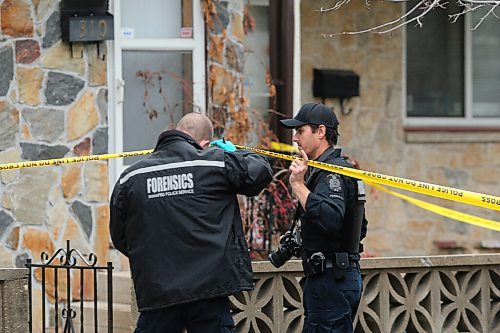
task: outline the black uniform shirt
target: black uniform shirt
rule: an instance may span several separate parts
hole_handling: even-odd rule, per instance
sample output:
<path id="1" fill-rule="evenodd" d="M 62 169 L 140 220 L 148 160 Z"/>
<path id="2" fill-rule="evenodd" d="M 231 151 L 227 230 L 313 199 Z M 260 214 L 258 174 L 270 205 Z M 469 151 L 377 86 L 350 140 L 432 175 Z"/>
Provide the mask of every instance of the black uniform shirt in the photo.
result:
<path id="1" fill-rule="evenodd" d="M 313 168 L 310 174 L 306 181 L 306 186 L 311 192 L 307 198 L 305 210 L 301 209 L 299 216 L 301 220 L 301 234 L 305 255 L 309 255 L 314 252 L 319 251 L 326 253 L 341 251 L 343 250 L 341 242 L 342 238 L 348 238 L 346 224 L 353 222 L 346 219 L 349 215 L 350 217 L 356 203 L 357 188 L 355 179 L 349 177 L 319 169 Z M 353 167 L 341 157 L 341 150 L 330 147 L 318 158 L 318 161 L 348 167 Z"/>

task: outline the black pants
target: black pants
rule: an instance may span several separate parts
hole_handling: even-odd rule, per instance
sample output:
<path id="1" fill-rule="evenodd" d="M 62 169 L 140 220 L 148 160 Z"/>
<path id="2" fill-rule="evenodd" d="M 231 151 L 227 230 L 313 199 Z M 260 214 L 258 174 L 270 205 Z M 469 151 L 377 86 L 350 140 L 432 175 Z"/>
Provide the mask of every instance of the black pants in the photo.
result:
<path id="1" fill-rule="evenodd" d="M 182 333 L 184 328 L 189 333 L 230 333 L 234 332 L 234 322 L 230 314 L 228 297 L 217 298 L 198 301 L 177 305 L 158 310 L 141 312 L 137 323 L 137 327 L 134 333 Z"/>
<path id="2" fill-rule="evenodd" d="M 328 269 L 324 272 L 318 275 L 306 278 L 303 295 L 304 315 L 305 313 L 304 325 L 302 333 L 353 333 L 353 322 L 360 302 L 362 291 L 362 284 L 360 272 L 358 267 L 349 267 L 346 271 L 344 277 L 339 277 L 333 269 Z"/>

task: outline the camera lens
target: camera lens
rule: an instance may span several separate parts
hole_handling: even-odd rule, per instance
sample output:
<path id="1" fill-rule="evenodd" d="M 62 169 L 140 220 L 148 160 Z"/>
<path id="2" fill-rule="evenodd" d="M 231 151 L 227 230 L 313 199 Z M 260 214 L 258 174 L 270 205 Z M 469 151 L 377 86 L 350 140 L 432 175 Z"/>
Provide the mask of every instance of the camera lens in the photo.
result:
<path id="1" fill-rule="evenodd" d="M 278 268 L 284 265 L 291 257 L 292 256 L 290 252 L 280 247 L 275 251 L 270 253 L 269 256 L 269 261 L 277 268 Z"/>

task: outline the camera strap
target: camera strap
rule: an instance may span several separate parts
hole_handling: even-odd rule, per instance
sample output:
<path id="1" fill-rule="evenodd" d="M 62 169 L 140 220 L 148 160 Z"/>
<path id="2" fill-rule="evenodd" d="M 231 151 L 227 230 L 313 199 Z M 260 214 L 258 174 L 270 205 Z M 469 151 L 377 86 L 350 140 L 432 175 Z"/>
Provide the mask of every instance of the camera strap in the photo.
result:
<path id="1" fill-rule="evenodd" d="M 299 219 L 299 210 L 302 208 L 298 207 L 296 208 L 298 209 L 296 209 L 292 224 L 289 230 L 293 232 L 293 231 L 296 226 Z"/>
<path id="2" fill-rule="evenodd" d="M 296 242 L 300 245 L 302 244 L 302 241 L 300 233 L 301 231 L 301 225 L 299 217 L 299 212 L 300 208 L 298 207 L 296 210 L 294 218 L 291 226 L 289 230 L 291 231 L 294 236 Z"/>

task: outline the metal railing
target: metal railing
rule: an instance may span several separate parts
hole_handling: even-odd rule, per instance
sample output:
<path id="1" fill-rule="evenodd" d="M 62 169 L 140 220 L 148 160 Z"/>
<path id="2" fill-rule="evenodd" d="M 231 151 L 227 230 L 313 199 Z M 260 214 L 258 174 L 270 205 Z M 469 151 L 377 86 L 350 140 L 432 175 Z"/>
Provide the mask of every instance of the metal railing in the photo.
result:
<path id="1" fill-rule="evenodd" d="M 283 165 L 275 165 L 275 171 L 272 182 L 256 197 L 241 197 L 241 201 L 243 224 L 250 252 L 251 258 L 265 258 L 277 244 L 279 237 L 288 230 L 295 213 L 296 201 L 291 195 L 291 189 L 286 179 L 288 176 L 288 168 L 283 169 Z"/>
<path id="2" fill-rule="evenodd" d="M 107 276 L 107 333 L 113 333 L 113 320 L 112 263 L 108 261 L 107 266 L 98 266 L 96 254 L 90 253 L 87 260 L 84 255 L 77 250 L 70 247 L 70 241 L 66 240 L 66 249 L 58 249 L 50 258 L 47 252 L 41 252 L 41 263 L 32 263 L 32 259 L 27 259 L 26 266 L 29 270 L 28 286 L 29 292 L 29 303 L 30 333 L 33 333 L 33 287 L 33 279 L 39 280 L 41 285 L 41 309 L 35 309 L 41 311 L 41 329 L 43 333 L 48 331 L 60 332 L 60 323 L 64 333 L 76 333 L 74 320 L 79 313 L 80 333 L 84 333 L 84 310 L 85 272 L 90 271 L 93 284 L 93 327 L 95 333 L 99 331 L 98 312 L 98 291 L 97 274 L 99 270 L 106 270 Z M 72 278 L 76 277 L 79 273 L 79 304 L 76 308 L 72 307 L 74 298 L 72 294 Z M 54 287 L 50 294 L 53 304 L 47 304 L 47 282 Z M 53 317 L 51 322 L 47 322 L 48 306 L 53 307 Z M 60 285 L 66 284 L 65 292 L 60 295 L 59 290 Z M 48 328 L 49 324 L 53 327 Z M 62 304 L 62 309 L 59 311 Z"/>

